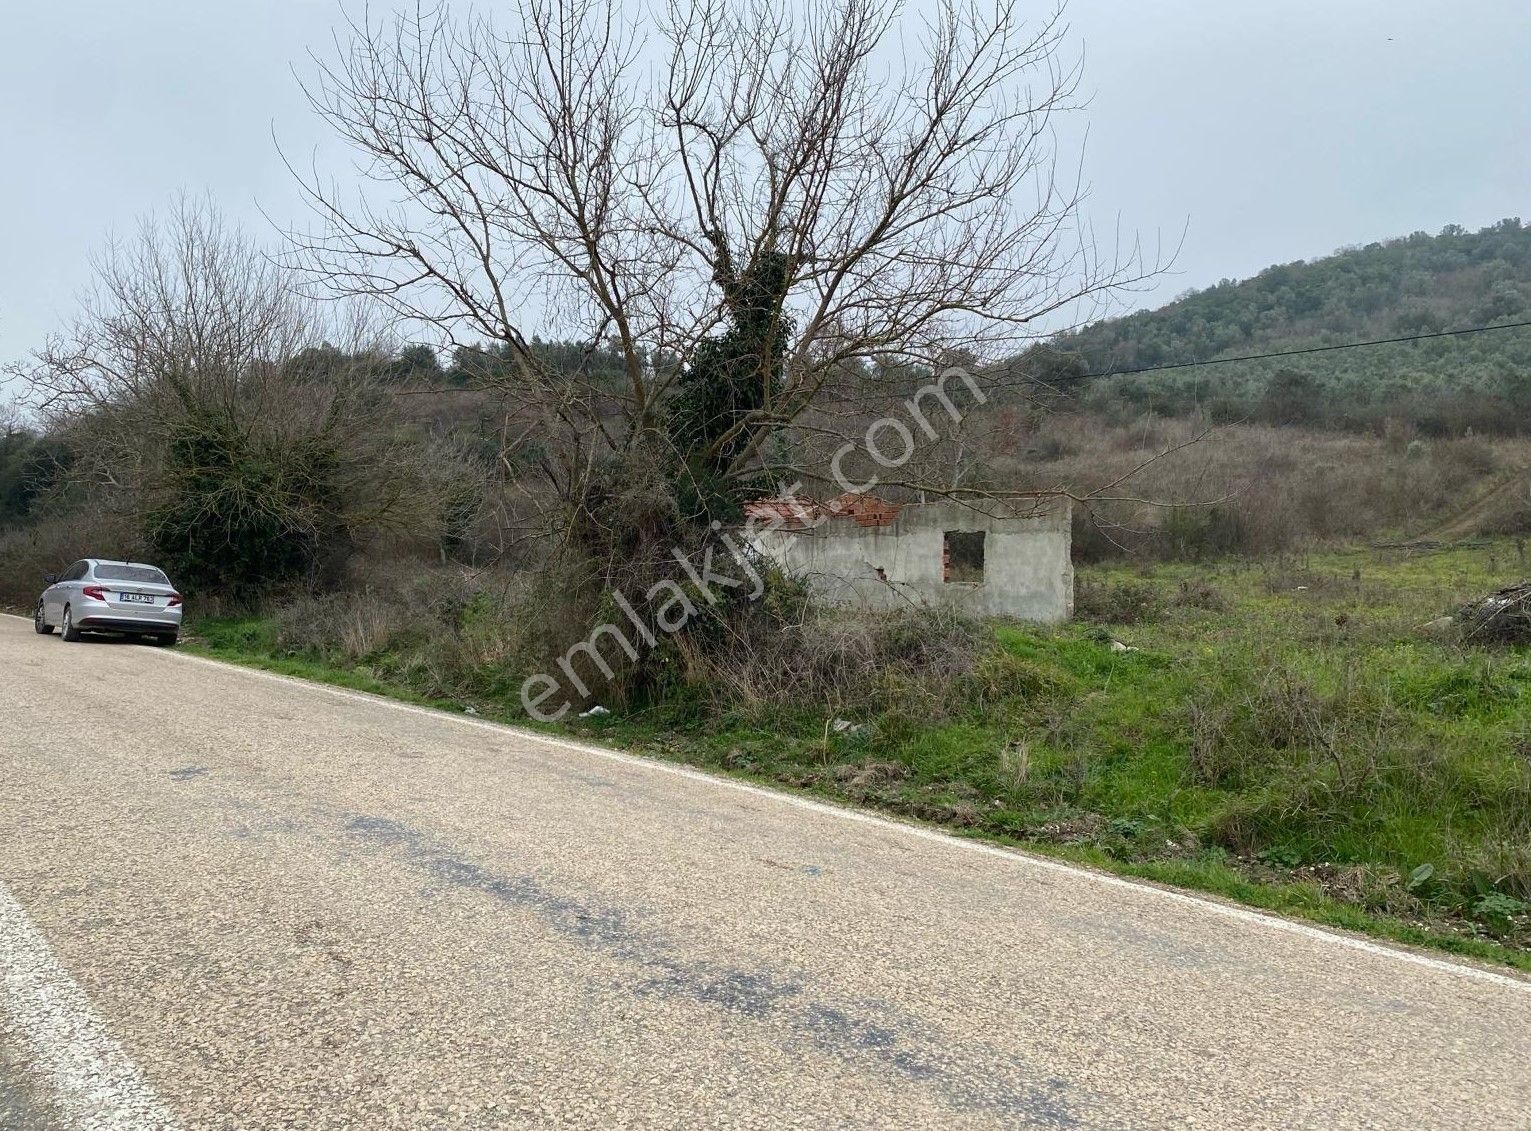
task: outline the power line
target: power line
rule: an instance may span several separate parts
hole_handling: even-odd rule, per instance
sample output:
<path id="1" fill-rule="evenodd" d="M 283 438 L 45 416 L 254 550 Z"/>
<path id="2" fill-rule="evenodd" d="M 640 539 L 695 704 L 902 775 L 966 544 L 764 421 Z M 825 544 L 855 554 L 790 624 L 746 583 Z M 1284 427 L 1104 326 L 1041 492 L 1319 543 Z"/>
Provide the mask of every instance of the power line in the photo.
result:
<path id="1" fill-rule="evenodd" d="M 1320 346 L 1232 357 L 1164 364 L 1130 369 L 1110 370 L 1082 375 L 1079 380 L 1154 372 L 1168 370 L 1260 360 L 1390 344 L 1404 343 L 1509 329 L 1531 327 L 1531 320 L 1388 338 Z"/>

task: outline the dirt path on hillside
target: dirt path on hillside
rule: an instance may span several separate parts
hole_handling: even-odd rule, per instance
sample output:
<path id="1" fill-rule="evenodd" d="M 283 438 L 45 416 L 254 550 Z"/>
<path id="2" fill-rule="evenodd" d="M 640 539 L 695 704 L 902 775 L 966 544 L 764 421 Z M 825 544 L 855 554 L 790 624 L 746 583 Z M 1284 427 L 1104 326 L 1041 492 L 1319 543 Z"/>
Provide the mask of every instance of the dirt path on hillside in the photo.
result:
<path id="1" fill-rule="evenodd" d="M 1510 500 L 1518 489 L 1524 493 L 1524 497 L 1531 498 L 1531 464 L 1507 472 L 1497 483 L 1452 517 L 1415 534 L 1414 539 L 1446 542 L 1463 539 L 1480 533 L 1485 522 L 1491 518 L 1496 507 Z"/>

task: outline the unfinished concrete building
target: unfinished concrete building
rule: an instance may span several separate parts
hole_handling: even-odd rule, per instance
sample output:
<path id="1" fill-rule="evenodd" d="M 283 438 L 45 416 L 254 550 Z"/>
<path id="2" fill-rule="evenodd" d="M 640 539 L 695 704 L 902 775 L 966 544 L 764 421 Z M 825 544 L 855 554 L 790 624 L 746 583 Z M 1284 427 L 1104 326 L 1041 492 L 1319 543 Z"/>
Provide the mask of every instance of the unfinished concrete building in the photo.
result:
<path id="1" fill-rule="evenodd" d="M 866 495 L 848 494 L 823 504 L 801 499 L 763 499 L 747 505 L 751 543 L 765 557 L 806 582 L 815 596 L 829 604 L 877 608 L 946 605 L 980 616 L 1005 616 L 1044 623 L 1067 620 L 1073 612 L 1070 500 L 1054 496 L 960 502 L 896 504 Z"/>

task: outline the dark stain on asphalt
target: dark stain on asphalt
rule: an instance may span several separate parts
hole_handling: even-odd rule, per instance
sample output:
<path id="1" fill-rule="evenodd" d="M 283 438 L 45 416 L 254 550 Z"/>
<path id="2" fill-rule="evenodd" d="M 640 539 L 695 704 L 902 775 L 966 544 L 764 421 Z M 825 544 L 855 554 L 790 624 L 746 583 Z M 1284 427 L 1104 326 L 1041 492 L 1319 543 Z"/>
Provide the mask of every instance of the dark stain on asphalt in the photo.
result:
<path id="1" fill-rule="evenodd" d="M 347 831 L 361 834 L 374 841 L 390 846 L 414 841 L 419 838 L 416 834 L 401 823 L 390 819 L 366 816 L 354 816 L 347 825 Z"/>
<path id="2" fill-rule="evenodd" d="M 836 1042 L 847 1040 L 858 1047 L 871 1050 L 889 1050 L 896 1046 L 898 1039 L 897 1034 L 890 1029 L 856 1019 L 841 1010 L 820 1004 L 814 1004 L 805 1009 L 805 1019 L 811 1032 L 827 1034 Z"/>
<path id="3" fill-rule="evenodd" d="M 184 781 L 207 775 L 210 771 L 208 767 L 193 765 L 175 769 L 168 771 L 168 776 L 177 781 Z"/>
<path id="4" fill-rule="evenodd" d="M 615 788 L 617 784 L 613 779 L 587 773 L 561 766 L 549 765 L 545 769 L 553 776 L 596 789 L 606 790 Z"/>
<path id="5" fill-rule="evenodd" d="M 795 1040 L 852 1062 L 875 1060 L 909 1081 L 939 1090 L 953 1107 L 1023 1116 L 1029 1124 L 1057 1127 L 1077 1126 L 1076 1098 L 1069 1083 L 1053 1076 L 1035 1081 L 1026 1065 L 1012 1054 L 977 1044 L 953 1053 L 925 1026 L 884 1002 L 864 1002 L 861 1007 L 879 1018 L 875 1021 L 814 998 L 804 981 L 761 969 L 745 969 L 681 956 L 677 944 L 636 928 L 624 912 L 559 894 L 531 875 L 503 875 L 457 856 L 401 821 L 358 814 L 348 819 L 345 830 L 378 848 L 401 851 L 436 882 L 482 894 L 508 906 L 532 913 L 560 935 L 639 968 L 642 974 L 635 987 L 638 994 L 687 998 L 734 1015 L 782 1025 Z"/>
<path id="6" fill-rule="evenodd" d="M 1152 962 L 1175 968 L 1193 970 L 1208 970 L 1228 965 L 1229 957 L 1226 951 L 1214 943 L 1206 941 L 1191 945 L 1176 937 L 1123 920 L 1113 920 L 1101 915 L 1072 915 L 1059 920 L 1058 928 L 1069 936 L 1086 936 L 1112 942 L 1122 953 L 1140 955 Z"/>
<path id="7" fill-rule="evenodd" d="M 0 1127 L 12 1131 L 62 1131 L 68 1126 L 55 1109 L 41 1075 L 20 1047 L 12 1043 L 17 1040 L 0 1027 Z"/>
<path id="8" fill-rule="evenodd" d="M 662 996 L 683 996 L 747 1017 L 764 1018 L 776 1012 L 784 1000 L 802 994 L 802 983 L 778 978 L 768 972 L 733 969 L 687 961 L 679 961 L 664 955 L 652 955 L 643 959 L 644 965 L 659 970 L 657 974 L 640 983 L 638 989 L 640 993 Z"/>

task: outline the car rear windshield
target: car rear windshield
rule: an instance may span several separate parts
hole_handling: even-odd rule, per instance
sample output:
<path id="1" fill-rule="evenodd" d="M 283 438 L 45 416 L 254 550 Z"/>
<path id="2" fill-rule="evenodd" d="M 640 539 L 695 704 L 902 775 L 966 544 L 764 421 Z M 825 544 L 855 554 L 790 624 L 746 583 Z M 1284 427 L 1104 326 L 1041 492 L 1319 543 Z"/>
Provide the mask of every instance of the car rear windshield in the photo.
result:
<path id="1" fill-rule="evenodd" d="M 97 564 L 94 571 L 95 578 L 99 580 L 121 581 L 156 584 L 168 584 L 168 579 L 161 571 L 153 567 L 121 564 Z"/>

